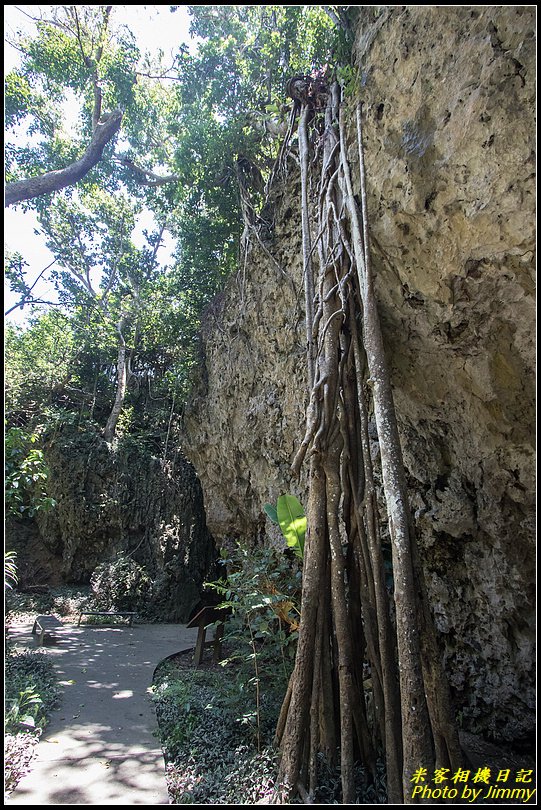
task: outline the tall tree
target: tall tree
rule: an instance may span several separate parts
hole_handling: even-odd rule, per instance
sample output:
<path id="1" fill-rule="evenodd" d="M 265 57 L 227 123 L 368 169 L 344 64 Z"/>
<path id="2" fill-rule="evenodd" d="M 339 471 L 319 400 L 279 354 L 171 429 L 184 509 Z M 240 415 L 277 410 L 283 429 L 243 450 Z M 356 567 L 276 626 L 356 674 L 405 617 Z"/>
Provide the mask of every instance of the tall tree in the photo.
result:
<path id="1" fill-rule="evenodd" d="M 11 205 L 54 192 L 78 182 L 101 160 L 105 148 L 118 132 L 122 121 L 122 112 L 119 107 L 104 109 L 104 104 L 114 101 L 105 89 L 111 69 L 112 48 L 108 47 L 110 35 L 109 26 L 112 6 L 92 7 L 53 7 L 51 19 L 35 18 L 38 34 L 34 40 L 22 40 L 17 44 L 23 55 L 22 68 L 8 75 L 6 82 L 6 115 L 8 127 L 30 117 L 32 132 L 46 137 L 42 148 L 50 158 L 63 163 L 67 146 L 72 154 L 78 150 L 78 144 L 61 143 L 57 105 L 64 100 L 67 87 L 85 99 L 85 122 L 83 138 L 88 141 L 83 154 L 68 165 L 43 173 L 8 182 L 5 189 L 5 205 Z M 128 74 L 133 70 L 134 53 L 129 56 L 125 42 L 113 55 L 113 61 Z M 31 154 L 12 147 L 9 151 L 10 159 L 9 172 L 15 173 L 23 169 Z"/>
<path id="2" fill-rule="evenodd" d="M 40 217 L 47 243 L 60 269 L 53 272 L 62 301 L 78 319 L 85 318 L 87 332 L 94 331 L 94 341 L 105 350 L 113 344 L 116 350 L 115 373 L 116 379 L 114 400 L 104 428 L 104 437 L 108 442 L 113 439 L 137 358 L 147 332 L 148 320 L 152 321 L 154 307 L 153 296 L 155 286 L 159 284 L 164 271 L 159 269 L 157 257 L 164 229 L 147 236 L 147 246 L 138 249 L 132 240 L 136 216 L 141 208 L 120 194 L 111 195 L 97 188 L 81 196 L 81 201 L 57 199 Z"/>

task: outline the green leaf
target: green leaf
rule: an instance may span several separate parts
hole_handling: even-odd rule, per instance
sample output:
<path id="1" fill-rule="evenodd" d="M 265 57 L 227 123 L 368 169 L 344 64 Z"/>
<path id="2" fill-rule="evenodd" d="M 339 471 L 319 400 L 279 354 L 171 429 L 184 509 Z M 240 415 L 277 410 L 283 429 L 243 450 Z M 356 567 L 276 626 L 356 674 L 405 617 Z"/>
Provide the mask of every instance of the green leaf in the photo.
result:
<path id="1" fill-rule="evenodd" d="M 279 524 L 279 522 L 276 507 L 268 503 L 264 505 L 264 510 L 270 519 L 274 523 Z"/>
<path id="2" fill-rule="evenodd" d="M 302 506 L 296 497 L 291 495 L 283 495 L 278 498 L 277 505 L 277 513 L 279 524 L 288 546 L 293 549 L 298 556 L 302 558 L 304 550 L 304 542 L 307 525 L 306 517 Z"/>

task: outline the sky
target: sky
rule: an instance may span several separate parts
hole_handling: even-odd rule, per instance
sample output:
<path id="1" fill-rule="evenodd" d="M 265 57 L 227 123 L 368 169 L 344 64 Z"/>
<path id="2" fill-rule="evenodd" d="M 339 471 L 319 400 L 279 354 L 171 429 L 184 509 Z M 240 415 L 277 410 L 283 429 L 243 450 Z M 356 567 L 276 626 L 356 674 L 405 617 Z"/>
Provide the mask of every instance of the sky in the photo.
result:
<path id="1" fill-rule="evenodd" d="M 173 56 L 180 44 L 191 44 L 189 33 L 189 14 L 181 5 L 174 14 L 169 11 L 169 5 L 146 6 L 134 5 L 130 6 L 114 6 L 114 21 L 126 24 L 134 34 L 141 51 L 157 51 L 159 47 L 164 53 L 164 61 Z M 51 263 L 53 256 L 45 246 L 43 238 L 35 234 L 38 225 L 34 212 L 24 212 L 19 208 L 5 208 L 4 231 L 5 251 L 20 252 L 29 264 L 29 279 L 33 280 L 43 268 Z M 9 72 L 17 63 L 17 51 L 5 41 L 18 30 L 30 34 L 36 28 L 27 15 L 35 17 L 42 11 L 45 17 L 50 6 L 14 6 L 4 5 L 4 73 Z M 26 309 L 15 309 L 6 319 L 10 323 L 24 324 L 30 312 Z M 54 291 L 51 285 L 44 284 L 34 290 L 47 300 L 54 300 Z M 5 288 L 4 311 L 17 302 L 9 290 Z M 150 227 L 150 222 L 143 222 L 142 227 Z M 161 253 L 163 261 L 165 251 Z"/>

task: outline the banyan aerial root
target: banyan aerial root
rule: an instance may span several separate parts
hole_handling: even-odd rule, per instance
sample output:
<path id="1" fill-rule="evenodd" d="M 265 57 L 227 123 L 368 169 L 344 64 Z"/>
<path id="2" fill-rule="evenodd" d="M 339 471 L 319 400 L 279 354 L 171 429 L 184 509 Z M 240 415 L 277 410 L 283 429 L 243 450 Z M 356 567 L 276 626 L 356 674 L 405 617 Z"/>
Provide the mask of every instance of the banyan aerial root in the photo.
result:
<path id="1" fill-rule="evenodd" d="M 412 803 L 412 776 L 418 768 L 460 767 L 461 755 L 449 690 L 441 662 L 412 529 L 398 430 L 378 313 L 370 259 L 361 108 L 344 101 L 340 85 L 318 77 L 296 77 L 288 85 L 296 114 L 301 182 L 302 241 L 305 297 L 308 395 L 306 431 L 291 467 L 295 473 L 308 464 L 309 487 L 300 625 L 295 664 L 276 731 L 276 743 L 282 748 L 275 802 L 298 794 L 304 802 L 313 803 L 318 784 L 319 756 L 340 767 L 343 803 L 356 803 L 355 768 L 358 763 L 375 776 L 377 759 L 384 753 L 389 803 Z M 392 556 L 393 589 L 387 588 L 368 430 L 369 414 L 373 417 L 377 430 Z M 346 115 L 352 118 L 360 186 L 355 195 L 346 141 Z"/>

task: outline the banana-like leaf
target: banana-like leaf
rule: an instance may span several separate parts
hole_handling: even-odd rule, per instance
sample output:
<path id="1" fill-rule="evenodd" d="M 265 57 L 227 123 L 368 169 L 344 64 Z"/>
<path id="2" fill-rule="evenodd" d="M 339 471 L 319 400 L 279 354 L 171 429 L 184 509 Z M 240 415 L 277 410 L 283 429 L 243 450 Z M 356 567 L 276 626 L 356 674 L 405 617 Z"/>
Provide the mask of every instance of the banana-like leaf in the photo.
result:
<path id="1" fill-rule="evenodd" d="M 264 505 L 264 510 L 272 522 L 279 524 L 276 507 L 268 503 Z"/>
<path id="2" fill-rule="evenodd" d="M 283 495 L 278 498 L 277 505 L 277 515 L 279 524 L 288 546 L 294 550 L 297 555 L 302 559 L 304 550 L 304 543 L 307 525 L 306 517 L 302 506 L 296 497 L 291 495 Z"/>

